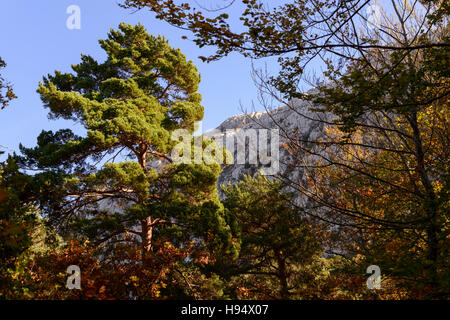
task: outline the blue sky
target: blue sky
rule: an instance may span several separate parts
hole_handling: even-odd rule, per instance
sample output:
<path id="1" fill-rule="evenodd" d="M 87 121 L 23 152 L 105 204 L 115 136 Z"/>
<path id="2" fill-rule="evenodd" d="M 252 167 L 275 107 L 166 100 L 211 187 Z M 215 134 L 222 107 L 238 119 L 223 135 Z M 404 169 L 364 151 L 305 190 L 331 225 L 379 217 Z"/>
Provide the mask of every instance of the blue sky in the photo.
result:
<path id="1" fill-rule="evenodd" d="M 256 99 L 257 92 L 250 75 L 251 69 L 250 61 L 236 54 L 209 64 L 201 62 L 197 57 L 208 53 L 210 49 L 199 49 L 191 41 L 181 39 L 183 32 L 156 19 L 152 13 L 145 11 L 134 13 L 119 7 L 116 0 L 16 0 L 0 2 L 0 28 L 2 32 L 0 55 L 7 63 L 7 68 L 2 70 L 2 74 L 13 86 L 18 99 L 14 100 L 8 107 L 0 112 L 0 145 L 7 147 L 8 152 L 17 151 L 20 143 L 30 147 L 35 145 L 37 137 L 42 130 L 56 130 L 60 128 L 70 128 L 76 131 L 80 130 L 72 122 L 61 120 L 48 120 L 47 113 L 36 91 L 39 82 L 43 76 L 58 70 L 65 72 L 71 72 L 70 65 L 79 63 L 81 53 L 88 54 L 102 61 L 106 57 L 98 43 L 98 39 L 106 37 L 109 30 L 118 26 L 121 21 L 133 24 L 142 23 L 151 34 L 163 34 L 173 47 L 180 48 L 185 55 L 194 62 L 202 76 L 202 82 L 199 90 L 203 97 L 203 103 L 205 110 L 203 129 L 213 129 L 228 117 L 241 113 L 240 104 L 251 109 L 251 101 Z M 65 12 L 70 5 L 78 5 L 81 10 L 81 30 L 71 30 L 66 27 L 66 21 L 70 15 Z M 5 154 L 0 159 L 4 160 Z"/>

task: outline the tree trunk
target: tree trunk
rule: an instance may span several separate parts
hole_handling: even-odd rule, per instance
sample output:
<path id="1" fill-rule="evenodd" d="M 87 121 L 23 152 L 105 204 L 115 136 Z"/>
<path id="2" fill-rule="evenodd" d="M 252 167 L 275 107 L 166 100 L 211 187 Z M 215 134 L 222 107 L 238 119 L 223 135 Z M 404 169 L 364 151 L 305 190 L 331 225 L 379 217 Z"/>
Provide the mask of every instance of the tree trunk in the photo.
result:
<path id="1" fill-rule="evenodd" d="M 282 251 L 278 249 L 275 253 L 278 265 L 278 276 L 280 283 L 280 297 L 285 300 L 289 298 L 289 293 L 287 279 L 286 263 L 282 256 Z"/>
<path id="2" fill-rule="evenodd" d="M 152 240 L 153 232 L 152 219 L 150 216 L 140 221 L 142 222 L 141 223 L 142 233 L 142 242 L 143 258 L 145 258 L 146 254 L 152 250 Z"/>
<path id="3" fill-rule="evenodd" d="M 152 223 L 153 222 L 151 216 L 149 216 L 142 220 L 141 221 L 141 226 L 142 256 L 143 261 L 147 255 L 152 249 L 153 226 Z M 136 154 L 139 164 L 143 168 L 144 172 L 147 171 L 146 158 L 148 146 L 145 145 L 141 145 L 141 152 Z"/>
<path id="4" fill-rule="evenodd" d="M 425 190 L 425 195 L 424 208 L 429 220 L 426 230 L 427 236 L 427 246 L 428 251 L 427 258 L 433 263 L 430 267 L 430 282 L 433 287 L 438 287 L 437 274 L 437 265 L 439 253 L 438 233 L 440 228 L 436 224 L 435 219 L 436 221 L 437 210 L 435 206 L 436 196 L 425 166 L 425 155 L 417 118 L 417 112 L 414 112 L 409 120 L 411 126 L 413 130 L 413 137 L 417 161 L 417 169 L 423 186 Z"/>

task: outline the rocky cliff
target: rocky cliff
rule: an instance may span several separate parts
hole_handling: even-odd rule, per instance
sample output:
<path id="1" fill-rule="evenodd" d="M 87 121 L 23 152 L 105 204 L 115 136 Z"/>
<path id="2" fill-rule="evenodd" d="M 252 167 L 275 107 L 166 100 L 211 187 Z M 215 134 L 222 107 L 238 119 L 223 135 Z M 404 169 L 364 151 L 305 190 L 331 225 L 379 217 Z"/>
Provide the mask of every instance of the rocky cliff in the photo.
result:
<path id="1" fill-rule="evenodd" d="M 291 103 L 272 110 L 251 113 L 234 116 L 226 120 L 215 129 L 205 133 L 204 135 L 214 139 L 217 144 L 225 146 L 233 155 L 233 163 L 224 166 L 218 182 L 219 185 L 233 183 L 241 179 L 245 173 L 252 175 L 261 170 L 270 176 L 284 176 L 293 179 L 302 179 L 302 166 L 288 165 L 300 160 L 297 154 L 295 158 L 286 149 L 285 144 L 290 139 L 297 139 L 303 141 L 313 141 L 322 135 L 322 122 L 316 121 L 324 117 L 309 110 L 311 106 L 309 102 L 294 99 Z M 265 155 L 270 159 L 269 163 L 260 159 Z M 245 154 L 245 164 L 242 160 Z M 273 134 L 277 133 L 278 137 Z"/>

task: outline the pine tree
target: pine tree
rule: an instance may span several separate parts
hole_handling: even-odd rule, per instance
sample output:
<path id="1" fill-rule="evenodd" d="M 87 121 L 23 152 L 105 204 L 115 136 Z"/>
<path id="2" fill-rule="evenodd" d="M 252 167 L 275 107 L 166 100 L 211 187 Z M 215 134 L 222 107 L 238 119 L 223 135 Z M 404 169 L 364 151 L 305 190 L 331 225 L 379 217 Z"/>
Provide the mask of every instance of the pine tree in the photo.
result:
<path id="1" fill-rule="evenodd" d="M 88 236 L 95 245 L 130 242 L 141 246 L 142 260 L 169 244 L 181 249 L 189 247 L 204 253 L 207 246 L 229 250 L 232 238 L 223 216 L 223 210 L 217 196 L 216 181 L 221 167 L 217 164 L 197 164 L 175 163 L 171 157 L 171 150 L 177 142 L 170 138 L 175 129 L 185 129 L 193 134 L 195 122 L 202 119 L 204 111 L 198 91 L 200 76 L 195 66 L 177 49 L 172 48 L 163 37 L 149 35 L 142 25 L 133 26 L 121 23 L 118 30 L 111 30 L 107 39 L 98 41 L 108 57 L 103 63 L 83 54 L 81 64 L 72 65 L 73 73 L 56 72 L 44 78 L 38 90 L 51 118 L 71 120 L 83 126 L 86 132 L 84 136 L 77 135 L 68 128 L 56 132 L 44 131 L 38 136 L 38 145 L 34 148 L 21 147 L 23 165 L 41 170 L 35 177 L 40 187 L 40 205 L 51 221 L 65 234 Z"/>
<path id="2" fill-rule="evenodd" d="M 320 277 L 325 261 L 321 256 L 323 251 L 318 240 L 318 236 L 321 232 L 312 229 L 308 220 L 290 204 L 290 195 L 283 190 L 283 183 L 276 181 L 272 181 L 259 174 L 253 177 L 247 176 L 236 184 L 223 187 L 225 198 L 223 202 L 226 209 L 228 218 L 240 242 L 239 258 L 234 261 L 222 261 L 223 276 L 232 278 L 230 283 L 237 286 L 238 295 L 248 298 L 264 299 L 310 298 L 312 297 L 302 289 L 309 286 L 314 287 L 314 281 Z"/>

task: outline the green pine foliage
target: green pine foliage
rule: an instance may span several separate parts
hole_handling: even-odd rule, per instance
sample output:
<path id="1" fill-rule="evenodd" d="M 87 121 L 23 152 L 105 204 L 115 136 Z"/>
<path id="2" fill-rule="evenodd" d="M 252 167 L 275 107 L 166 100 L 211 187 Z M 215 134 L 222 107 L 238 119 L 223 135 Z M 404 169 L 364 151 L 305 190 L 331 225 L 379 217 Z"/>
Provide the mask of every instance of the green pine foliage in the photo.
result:
<path id="1" fill-rule="evenodd" d="M 243 298 L 275 299 L 285 299 L 297 297 L 306 298 L 310 297 L 308 293 L 304 292 L 305 287 L 312 286 L 314 280 L 319 278 L 325 267 L 325 260 L 321 258 L 323 251 L 321 247 L 317 231 L 312 230 L 311 225 L 306 218 L 301 215 L 290 202 L 290 195 L 283 190 L 283 184 L 278 181 L 272 181 L 262 175 L 258 174 L 253 177 L 248 176 L 234 185 L 230 184 L 223 187 L 225 198 L 223 202 L 226 209 L 228 218 L 240 240 L 240 253 L 238 259 L 231 261 L 223 261 L 225 276 L 230 278 L 234 286 L 245 288 Z"/>

